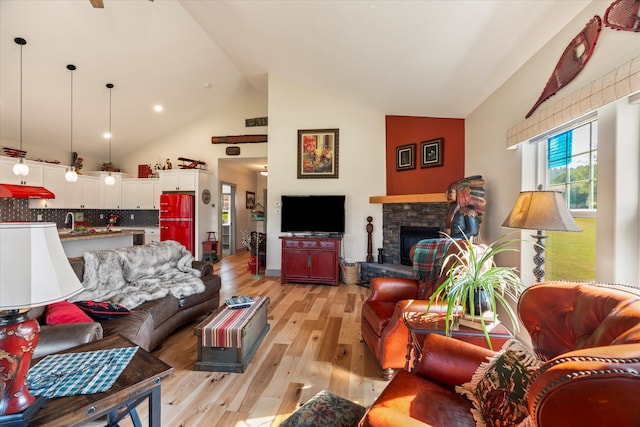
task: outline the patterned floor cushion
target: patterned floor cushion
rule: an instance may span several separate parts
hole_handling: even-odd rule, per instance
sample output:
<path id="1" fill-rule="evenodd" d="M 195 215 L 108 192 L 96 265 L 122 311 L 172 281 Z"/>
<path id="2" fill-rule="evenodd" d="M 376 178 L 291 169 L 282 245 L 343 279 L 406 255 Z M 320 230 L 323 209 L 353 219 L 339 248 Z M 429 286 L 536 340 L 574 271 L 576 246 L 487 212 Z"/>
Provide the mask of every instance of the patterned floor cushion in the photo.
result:
<path id="1" fill-rule="evenodd" d="M 355 427 L 364 414 L 365 408 L 358 404 L 336 395 L 327 390 L 322 390 L 293 413 L 293 414 L 280 424 L 281 427 Z"/>

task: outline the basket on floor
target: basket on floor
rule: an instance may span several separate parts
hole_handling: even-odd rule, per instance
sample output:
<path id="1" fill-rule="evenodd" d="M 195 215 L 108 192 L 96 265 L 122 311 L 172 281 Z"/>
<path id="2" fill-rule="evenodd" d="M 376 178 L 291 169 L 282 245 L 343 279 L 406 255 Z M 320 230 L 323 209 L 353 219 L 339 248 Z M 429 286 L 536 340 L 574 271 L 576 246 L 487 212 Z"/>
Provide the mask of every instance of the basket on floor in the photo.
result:
<path id="1" fill-rule="evenodd" d="M 340 263 L 341 278 L 341 282 L 349 285 L 358 283 L 360 276 L 360 265 L 357 263 Z"/>

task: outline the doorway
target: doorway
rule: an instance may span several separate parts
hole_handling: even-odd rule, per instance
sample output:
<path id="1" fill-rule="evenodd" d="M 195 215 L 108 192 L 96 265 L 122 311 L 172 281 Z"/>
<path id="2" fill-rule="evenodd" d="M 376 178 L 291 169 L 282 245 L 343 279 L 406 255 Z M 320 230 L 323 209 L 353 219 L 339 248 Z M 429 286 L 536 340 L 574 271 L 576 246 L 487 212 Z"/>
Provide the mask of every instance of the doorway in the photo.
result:
<path id="1" fill-rule="evenodd" d="M 235 210 L 236 188 L 234 184 L 232 184 L 221 182 L 221 187 L 220 191 L 221 197 L 221 213 L 220 218 L 221 222 L 220 226 L 221 236 L 222 252 L 223 256 L 231 255 L 235 254 Z"/>

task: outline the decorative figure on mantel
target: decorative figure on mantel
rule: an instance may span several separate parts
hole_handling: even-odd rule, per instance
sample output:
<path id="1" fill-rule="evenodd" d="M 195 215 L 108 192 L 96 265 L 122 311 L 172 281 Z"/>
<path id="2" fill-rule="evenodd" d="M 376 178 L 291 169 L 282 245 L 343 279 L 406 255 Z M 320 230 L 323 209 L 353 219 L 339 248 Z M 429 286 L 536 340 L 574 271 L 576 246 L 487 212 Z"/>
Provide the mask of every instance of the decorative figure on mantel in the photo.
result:
<path id="1" fill-rule="evenodd" d="M 454 182 L 449 185 L 446 192 L 446 197 L 449 202 L 449 206 L 445 223 L 446 227 L 445 231 L 454 238 L 474 238 L 478 239 L 479 229 L 486 202 L 485 197 L 484 180 L 481 175 L 475 175 Z"/>
<path id="2" fill-rule="evenodd" d="M 163 170 L 171 170 L 172 168 L 172 164 L 170 160 L 170 159 L 167 158 L 163 167 Z"/>

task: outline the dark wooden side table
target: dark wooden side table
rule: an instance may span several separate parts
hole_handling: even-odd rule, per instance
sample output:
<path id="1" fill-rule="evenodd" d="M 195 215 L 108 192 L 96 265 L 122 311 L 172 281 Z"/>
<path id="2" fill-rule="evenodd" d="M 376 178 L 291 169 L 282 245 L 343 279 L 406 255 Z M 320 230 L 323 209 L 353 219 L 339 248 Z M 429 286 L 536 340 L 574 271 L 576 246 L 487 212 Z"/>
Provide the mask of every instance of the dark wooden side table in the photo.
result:
<path id="1" fill-rule="evenodd" d="M 142 427 L 135 408 L 147 399 L 149 403 L 149 427 L 161 427 L 161 384 L 162 380 L 173 373 L 173 368 L 143 349 L 139 348 L 129 364 L 121 374 L 114 385 L 107 392 L 85 395 L 78 395 L 49 399 L 45 407 L 37 412 L 29 423 L 29 427 L 36 426 L 78 426 L 106 415 L 108 420 L 107 426 L 114 426 L 126 416 L 130 416 L 135 427 Z M 67 350 L 60 353 L 70 353 L 103 350 L 115 348 L 135 346 L 132 342 L 121 336 L 115 335 Z"/>
<path id="2" fill-rule="evenodd" d="M 408 372 L 415 369 L 421 359 L 423 350 L 421 344 L 427 334 L 434 334 L 446 335 L 444 313 L 403 312 L 403 321 L 409 331 L 409 336 L 405 368 Z M 456 320 L 449 329 L 448 336 L 487 348 L 488 347 L 483 331 L 459 324 Z M 499 350 L 503 344 L 513 337 L 507 328 L 503 324 L 498 324 L 488 333 L 494 350 Z"/>

